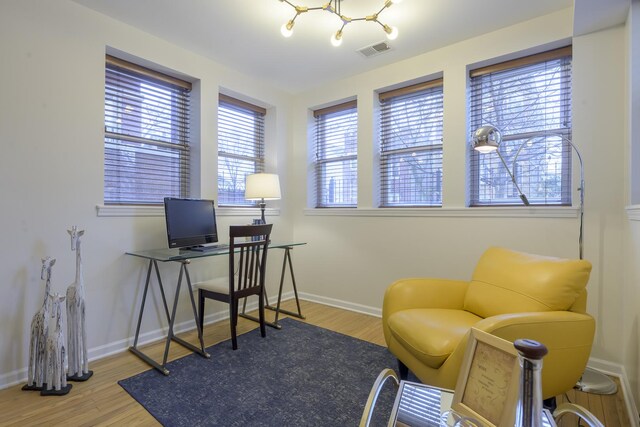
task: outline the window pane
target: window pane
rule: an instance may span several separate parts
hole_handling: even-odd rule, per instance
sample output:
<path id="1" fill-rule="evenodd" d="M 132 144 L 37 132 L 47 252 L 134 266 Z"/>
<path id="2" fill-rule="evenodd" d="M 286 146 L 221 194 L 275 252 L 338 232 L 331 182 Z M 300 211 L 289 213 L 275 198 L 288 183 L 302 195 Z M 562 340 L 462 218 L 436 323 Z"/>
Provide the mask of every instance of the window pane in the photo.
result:
<path id="1" fill-rule="evenodd" d="M 255 206 L 257 201 L 245 200 L 244 196 L 246 176 L 264 171 L 264 114 L 253 110 L 236 105 L 220 99 L 218 113 L 218 206 Z"/>
<path id="2" fill-rule="evenodd" d="M 471 132 L 483 125 L 496 126 L 502 133 L 503 140 L 499 147 L 499 152 L 522 191 L 532 205 L 571 205 L 571 147 L 568 142 L 571 138 L 571 56 L 566 56 L 529 65 L 505 69 L 471 78 L 471 105 L 470 116 Z M 481 154 L 470 148 L 470 206 L 495 205 L 523 205 L 518 192 L 498 153 Z"/>
<path id="3" fill-rule="evenodd" d="M 382 157 L 381 165 L 385 172 L 382 181 L 382 194 L 386 196 L 384 206 L 442 206 L 442 171 L 441 166 L 433 169 L 432 164 L 442 165 L 442 148 L 431 151 L 416 151 L 409 153 L 388 154 Z"/>
<path id="4" fill-rule="evenodd" d="M 357 203 L 357 162 L 354 158 L 353 160 L 344 160 L 319 164 L 317 170 L 320 184 L 318 198 L 321 207 L 354 207 Z"/>
<path id="5" fill-rule="evenodd" d="M 316 192 L 315 196 L 316 202 L 316 207 L 357 207 L 357 108 L 349 106 L 348 108 L 316 116 L 316 132 L 315 145 L 316 161 L 315 166 Z"/>
<path id="6" fill-rule="evenodd" d="M 107 59 L 105 87 L 105 121 L 104 204 L 162 204 L 164 197 L 184 197 L 188 195 L 189 179 L 189 90 L 153 78 L 127 68 L 122 61 L 116 66 Z"/>
<path id="7" fill-rule="evenodd" d="M 219 204 L 228 205 L 255 205 L 254 201 L 245 200 L 244 196 L 246 176 L 255 173 L 257 173 L 255 169 L 255 162 L 231 157 L 219 157 L 218 188 L 218 192 Z"/>
<path id="8" fill-rule="evenodd" d="M 499 148 L 501 154 L 516 178 L 518 184 L 531 204 L 546 205 L 560 204 L 563 198 L 563 192 L 566 184 L 563 180 L 563 171 L 568 171 L 570 176 L 570 146 L 562 141 L 558 136 L 542 137 L 503 141 Z M 513 204 L 515 199 L 517 204 L 522 204 L 517 190 L 507 171 L 501 163 L 496 163 L 494 155 L 479 155 L 478 164 L 480 185 L 477 200 L 477 204 Z M 524 143 L 524 147 L 517 158 L 517 163 L 513 163 L 516 153 Z"/>
<path id="9" fill-rule="evenodd" d="M 380 176 L 381 206 L 391 207 L 426 206 L 442 206 L 442 158 L 443 96 L 442 85 L 431 88 L 397 96 L 381 98 L 380 131 Z"/>

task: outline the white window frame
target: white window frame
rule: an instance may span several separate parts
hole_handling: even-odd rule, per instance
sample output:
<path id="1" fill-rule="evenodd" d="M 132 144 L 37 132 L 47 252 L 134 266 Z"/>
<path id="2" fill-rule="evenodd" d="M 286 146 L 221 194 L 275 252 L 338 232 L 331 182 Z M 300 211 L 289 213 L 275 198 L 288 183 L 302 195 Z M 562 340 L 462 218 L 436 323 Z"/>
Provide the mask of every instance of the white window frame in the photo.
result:
<path id="1" fill-rule="evenodd" d="M 313 111 L 315 117 L 313 150 L 314 154 L 313 166 L 314 176 L 314 194 L 313 199 L 315 208 L 357 208 L 357 188 L 358 184 L 357 157 L 358 142 L 357 133 L 358 122 L 357 113 L 357 103 L 356 100 Z"/>
<path id="2" fill-rule="evenodd" d="M 476 69 L 470 71 L 470 89 L 469 132 L 470 136 L 479 126 L 492 125 L 502 131 L 502 142 L 498 149 L 523 192 L 532 206 L 571 206 L 571 163 L 572 147 L 566 140 L 571 141 L 571 46 Z M 517 190 L 497 153 L 481 154 L 468 145 L 469 161 L 469 207 L 493 206 L 524 206 Z M 501 97 L 496 95 L 501 90 L 512 89 L 510 96 Z M 514 81 L 513 87 L 499 86 L 506 81 Z"/>

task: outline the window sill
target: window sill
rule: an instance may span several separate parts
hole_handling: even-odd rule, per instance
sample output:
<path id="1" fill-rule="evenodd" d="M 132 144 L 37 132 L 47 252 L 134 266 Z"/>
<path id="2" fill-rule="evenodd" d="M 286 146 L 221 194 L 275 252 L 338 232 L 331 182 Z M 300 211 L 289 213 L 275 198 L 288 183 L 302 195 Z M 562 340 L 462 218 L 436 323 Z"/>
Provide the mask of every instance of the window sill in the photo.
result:
<path id="1" fill-rule="evenodd" d="M 164 206 L 128 206 L 96 205 L 97 217 L 164 217 Z M 261 213 L 259 208 L 218 207 L 216 210 L 216 216 L 246 216 L 259 218 Z M 268 208 L 264 211 L 266 216 L 280 216 L 280 209 L 274 208 Z"/>
<path id="2" fill-rule="evenodd" d="M 632 221 L 640 221 L 640 205 L 630 205 L 625 208 L 627 213 L 628 219 Z"/>
<path id="3" fill-rule="evenodd" d="M 304 209 L 304 215 L 311 216 L 343 216 L 366 217 L 478 217 L 501 218 L 509 217 L 512 218 L 576 218 L 578 215 L 578 208 L 570 207 L 484 207 L 468 208 L 463 208 L 334 208 Z M 638 215 L 640 218 L 640 206 Z"/>

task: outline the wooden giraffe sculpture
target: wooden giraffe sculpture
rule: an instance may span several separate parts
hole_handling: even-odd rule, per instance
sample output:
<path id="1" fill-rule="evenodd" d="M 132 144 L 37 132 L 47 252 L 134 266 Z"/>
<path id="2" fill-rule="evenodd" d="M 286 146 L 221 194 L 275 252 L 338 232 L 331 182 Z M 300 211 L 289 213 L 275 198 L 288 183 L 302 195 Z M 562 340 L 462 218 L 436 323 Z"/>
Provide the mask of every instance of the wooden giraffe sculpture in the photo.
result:
<path id="1" fill-rule="evenodd" d="M 49 313 L 51 304 L 50 299 L 51 270 L 56 261 L 56 258 L 47 257 L 42 259 L 41 279 L 45 281 L 45 292 L 43 305 L 34 316 L 31 323 L 31 331 L 29 357 L 28 372 L 28 380 L 26 385 L 21 388 L 24 390 L 42 390 L 45 379 L 46 353 L 46 346 L 48 334 Z"/>
<path id="2" fill-rule="evenodd" d="M 88 361 L 86 335 L 85 320 L 85 293 L 82 268 L 81 247 L 81 237 L 84 233 L 84 230 L 78 230 L 77 226 L 73 226 L 68 232 L 71 238 L 71 250 L 76 252 L 76 273 L 75 282 L 68 287 L 66 293 L 67 322 L 68 358 L 69 359 L 67 380 L 74 381 L 87 381 L 94 373 L 88 369 Z"/>
<path id="3" fill-rule="evenodd" d="M 50 331 L 47 341 L 46 376 L 46 381 L 45 385 L 41 391 L 41 395 L 66 395 L 73 386 L 67 383 L 67 378 L 65 368 L 67 360 L 62 324 L 62 303 L 66 297 L 57 293 L 51 297 L 52 304 L 51 311 L 51 318 L 55 319 L 55 327 L 53 331 Z"/>

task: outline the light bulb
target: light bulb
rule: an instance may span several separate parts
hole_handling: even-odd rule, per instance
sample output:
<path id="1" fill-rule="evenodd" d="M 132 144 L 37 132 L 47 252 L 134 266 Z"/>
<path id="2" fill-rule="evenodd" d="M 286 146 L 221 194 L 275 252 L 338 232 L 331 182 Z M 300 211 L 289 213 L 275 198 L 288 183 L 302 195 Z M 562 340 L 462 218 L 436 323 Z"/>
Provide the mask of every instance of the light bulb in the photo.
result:
<path id="1" fill-rule="evenodd" d="M 384 28 L 385 33 L 387 34 L 387 38 L 390 40 L 395 40 L 398 36 L 398 30 L 396 27 L 385 25 Z"/>
<path id="2" fill-rule="evenodd" d="M 331 44 L 336 47 L 340 46 L 342 43 L 342 31 L 340 30 L 331 36 Z"/>
<path id="3" fill-rule="evenodd" d="M 475 150 L 483 154 L 487 154 L 493 152 L 497 150 L 497 147 L 493 146 L 482 145 L 478 145 L 473 147 Z"/>
<path id="4" fill-rule="evenodd" d="M 292 29 L 294 24 L 293 20 L 291 20 L 281 26 L 281 33 L 284 37 L 288 38 L 292 35 L 293 31 Z"/>

